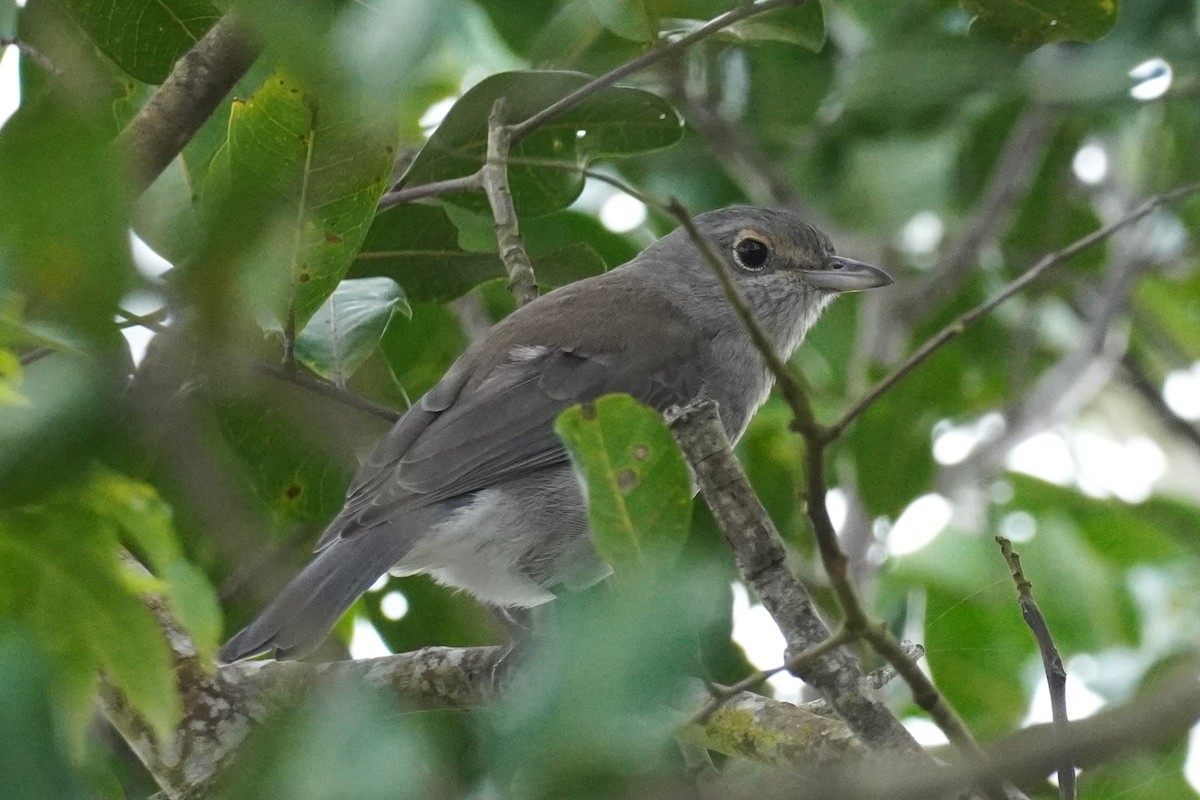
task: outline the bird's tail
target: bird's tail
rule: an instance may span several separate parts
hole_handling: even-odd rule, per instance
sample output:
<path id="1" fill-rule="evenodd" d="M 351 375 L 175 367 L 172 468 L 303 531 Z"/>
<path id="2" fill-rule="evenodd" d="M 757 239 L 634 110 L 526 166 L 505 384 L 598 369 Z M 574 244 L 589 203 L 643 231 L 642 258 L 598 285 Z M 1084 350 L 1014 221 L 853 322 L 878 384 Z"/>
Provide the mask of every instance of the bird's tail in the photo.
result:
<path id="1" fill-rule="evenodd" d="M 342 614 L 382 574 L 399 561 L 407 547 L 403 538 L 389 533 L 363 531 L 354 536 L 337 541 L 324 549 L 283 590 L 260 615 L 228 641 L 218 653 L 219 662 L 227 664 L 270 651 L 276 659 L 292 659 L 307 654 L 319 645 Z"/>

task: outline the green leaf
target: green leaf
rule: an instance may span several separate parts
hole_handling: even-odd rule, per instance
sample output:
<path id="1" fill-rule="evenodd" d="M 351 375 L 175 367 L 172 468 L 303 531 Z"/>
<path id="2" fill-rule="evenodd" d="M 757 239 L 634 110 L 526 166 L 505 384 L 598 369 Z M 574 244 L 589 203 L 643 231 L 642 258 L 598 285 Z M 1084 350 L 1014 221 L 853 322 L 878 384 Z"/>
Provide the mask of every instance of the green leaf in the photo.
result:
<path id="1" fill-rule="evenodd" d="M 217 593 L 209 579 L 199 567 L 182 558 L 178 558 L 169 564 L 159 577 L 164 581 L 167 599 L 174 617 L 191 636 L 200 657 L 207 661 L 214 661 L 221 642 L 223 627 L 223 617 Z"/>
<path id="2" fill-rule="evenodd" d="M 288 309 L 277 309 L 281 321 L 294 312 L 296 329 L 300 329 L 338 285 L 367 232 L 392 169 L 396 131 L 394 120 L 384 119 L 369 123 L 335 103 L 316 95 L 285 73 L 275 73 L 248 100 L 235 102 L 230 119 L 227 155 L 233 192 L 261 193 L 265 187 L 273 192 L 291 243 L 279 257 L 278 269 L 289 277 Z"/>
<path id="3" fill-rule="evenodd" d="M 728 593 L 715 596 L 709 590 L 714 583 L 729 585 L 711 570 L 669 569 L 629 591 L 569 593 L 555 601 L 554 616 L 534 645 L 527 664 L 496 707 L 480 712 L 486 733 L 481 740 L 490 766 L 506 785 L 520 785 L 522 797 L 591 800 L 627 795 L 679 758 L 669 754 L 682 714 L 684 688 L 696 671 L 697 633 L 728 613 Z"/>
<path id="4" fill-rule="evenodd" d="M 0 624 L 0 718 L 6 722 L 0 729 L 0 771 L 8 800 L 66 800 L 84 797 L 72 770 L 52 707 L 55 696 L 50 680 L 48 659 L 34 636 L 18 625 Z"/>
<path id="5" fill-rule="evenodd" d="M 1150 273 L 1139 280 L 1135 289 L 1135 297 L 1138 310 L 1180 351 L 1192 360 L 1200 360 L 1200 272 L 1194 270 L 1173 275 Z"/>
<path id="6" fill-rule="evenodd" d="M 299 522 L 327 522 L 342 506 L 350 476 L 346 467 L 296 427 L 294 420 L 279 412 L 278 406 L 286 401 L 283 396 L 266 398 L 260 396 L 257 400 L 241 399 L 225 403 L 216 409 L 216 415 L 229 447 L 238 458 L 242 479 L 274 517 L 280 528 Z"/>
<path id="7" fill-rule="evenodd" d="M 59 332 L 76 331 L 95 341 L 111 335 L 115 305 L 130 283 L 134 273 L 130 252 L 123 175 L 118 171 L 107 136 L 94 119 L 85 116 L 70 97 L 43 96 L 42 100 L 23 104 L 0 130 L 0 274 L 0 284 L 24 297 L 30 318 L 54 323 Z"/>
<path id="8" fill-rule="evenodd" d="M 1109 565 L 1123 569 L 1139 563 L 1161 563 L 1182 557 L 1185 547 L 1200 549 L 1192 532 L 1200 529 L 1200 510 L 1193 505 L 1164 497 L 1152 497 L 1138 504 L 1129 504 L 1119 500 L 1088 497 L 1072 489 L 1058 486 L 1023 475 L 1014 474 L 1005 478 L 1013 487 L 1013 497 L 1003 508 L 1004 513 L 1027 512 L 1041 523 L 1050 520 L 1078 528 L 1080 537 Z"/>
<path id="9" fill-rule="evenodd" d="M 440 208 L 416 204 L 406 204 L 383 211 L 377 216 L 349 273 L 353 277 L 386 276 L 402 286 L 408 298 L 414 301 L 444 301 L 458 297 L 482 282 L 508 275 L 495 252 L 474 252 L 462 249 L 459 244 L 459 231 Z M 534 270 L 541 287 L 554 287 L 603 272 L 606 265 L 588 245 L 577 243 L 538 257 L 533 257 Z"/>
<path id="10" fill-rule="evenodd" d="M 609 395 L 592 403 L 567 409 L 559 417 L 555 427 L 584 483 L 593 538 L 597 550 L 619 573 L 626 569 L 641 571 L 654 568 L 675 556 L 681 549 L 689 529 L 692 504 L 691 482 L 684 460 L 660 415 L 627 395 Z"/>
<path id="11" fill-rule="evenodd" d="M 220 11 L 206 0 L 63 0 L 72 16 L 88 34 L 97 47 L 132 76 L 147 83 L 158 84 L 165 79 L 178 59 L 188 51 L 220 17 Z"/>
<path id="12" fill-rule="evenodd" d="M 0 407 L 7 406 L 23 406 L 28 405 L 29 401 L 20 391 L 22 369 L 20 361 L 16 354 L 4 347 L 0 347 Z"/>
<path id="13" fill-rule="evenodd" d="M 411 310 L 400 287 L 391 278 L 363 278 L 342 281 L 332 295 L 327 299 L 298 336 L 295 343 L 296 357 L 316 373 L 343 386 L 348 379 L 376 348 L 396 310 L 411 318 Z"/>
<path id="14" fill-rule="evenodd" d="M 87 497 L 66 488 L 44 505 L 15 510 L 0 517 L 0 617 L 16 617 L 37 630 L 48 650 L 63 664 L 63 671 L 87 682 L 68 687 L 67 696 L 77 701 L 65 711 L 79 724 L 90 718 L 91 709 L 80 689 L 91 684 L 77 667 L 82 660 L 92 671 L 99 670 L 123 693 L 137 713 L 162 737 L 168 736 L 182 713 L 170 654 L 162 631 L 136 596 L 139 588 L 117 561 L 118 543 L 115 526 L 88 506 Z"/>
<path id="15" fill-rule="evenodd" d="M 146 561 L 149 568 L 160 581 L 172 611 L 177 620 L 192 637 L 199 653 L 205 657 L 215 657 L 221 633 L 222 619 L 216 592 L 204 573 L 185 559 L 174 528 L 171 509 L 159 496 L 153 487 L 114 472 L 97 469 L 83 494 L 84 502 L 102 518 L 115 524 L 122 541 Z"/>
<path id="16" fill-rule="evenodd" d="M 580 170 L 596 158 L 633 154 L 670 146 L 682 138 L 682 121 L 672 106 L 657 96 L 643 90 L 610 86 L 530 133 L 511 149 L 508 175 L 517 210 L 523 215 L 536 216 L 567 207 L 579 194 L 584 184 Z M 486 153 L 488 119 L 495 99 L 505 97 L 505 120 L 511 124 L 525 120 L 591 80 L 587 74 L 561 71 L 518 71 L 495 74 L 483 80 L 457 101 L 406 172 L 400 183 L 411 186 L 473 174 L 483 164 Z M 481 192 L 446 196 L 447 200 L 481 212 L 489 207 Z M 521 165 L 522 159 L 541 163 Z"/>
<path id="17" fill-rule="evenodd" d="M 1068 41 L 1091 42 L 1103 37 L 1114 27 L 1118 13 L 1118 0 L 1040 0 L 1036 3 L 1025 0 L 960 0 L 964 8 L 974 15 L 971 32 L 999 37 L 1018 47 L 1031 47 L 1053 42 Z"/>
<path id="18" fill-rule="evenodd" d="M 592 12 L 603 25 L 614 33 L 623 38 L 638 42 L 651 42 L 657 33 L 657 26 L 648 13 L 645 0 L 587 0 Z"/>

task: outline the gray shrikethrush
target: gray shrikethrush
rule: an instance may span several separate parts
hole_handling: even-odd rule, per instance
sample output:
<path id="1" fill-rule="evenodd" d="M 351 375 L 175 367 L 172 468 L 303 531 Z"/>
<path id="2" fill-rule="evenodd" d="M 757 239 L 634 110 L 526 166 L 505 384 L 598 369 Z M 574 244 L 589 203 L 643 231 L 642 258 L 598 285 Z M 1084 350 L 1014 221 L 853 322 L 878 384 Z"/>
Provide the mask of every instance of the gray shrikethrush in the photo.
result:
<path id="1" fill-rule="evenodd" d="M 710 262 L 685 230 L 677 229 L 619 268 L 548 293 L 511 314 L 465 352 L 434 387 L 400 419 L 357 471 L 342 509 L 317 543 L 317 556 L 258 617 L 223 646 L 219 658 L 226 663 L 270 651 L 278 658 L 298 657 L 317 647 L 343 612 L 383 573 L 428 573 L 443 584 L 466 590 L 485 602 L 503 607 L 531 607 L 553 599 L 553 589 L 582 587 L 601 579 L 609 570 L 591 548 L 584 500 L 564 448 L 552 430 L 556 416 L 568 406 L 624 391 L 660 411 L 702 396 L 715 400 L 728 437 L 736 442 L 769 392 L 773 378 L 723 292 Z M 763 330 L 782 357 L 790 357 L 822 310 L 838 293 L 886 286 L 891 277 L 875 267 L 836 255 L 827 237 L 790 212 L 733 206 L 697 216 L 696 227 L 715 245 Z"/>

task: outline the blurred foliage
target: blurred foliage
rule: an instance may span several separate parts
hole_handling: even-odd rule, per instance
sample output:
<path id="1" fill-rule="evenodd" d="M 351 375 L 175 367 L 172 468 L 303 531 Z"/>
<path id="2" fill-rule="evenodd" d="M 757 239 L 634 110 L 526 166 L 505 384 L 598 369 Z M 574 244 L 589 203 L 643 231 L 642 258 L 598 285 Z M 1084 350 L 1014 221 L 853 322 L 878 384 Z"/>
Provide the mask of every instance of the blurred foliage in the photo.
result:
<path id="1" fill-rule="evenodd" d="M 0 719 L 0 794 L 18 797 L 147 796 L 141 768 L 90 720 L 100 671 L 158 731 L 176 724 L 180 708 L 166 642 L 138 594 L 160 592 L 204 655 L 262 604 L 307 559 L 309 546 L 339 506 L 358 461 L 387 428 L 383 420 L 272 375 L 293 332 L 298 370 L 400 411 L 430 388 L 481 329 L 512 309 L 486 201 L 469 191 L 376 210 L 384 190 L 469 175 L 481 166 L 494 99 L 516 123 L 611 69 L 737 5 L 733 0 L 383 0 L 377 3 L 251 0 L 237 5 L 264 53 L 154 186 L 132 199 L 111 142 L 226 5 L 193 0 L 0 0 L 0 37 L 19 36 L 21 106 L 0 128 Z M 1192 0 L 812 0 L 744 23 L 599 93 L 516 143 L 510 176 L 523 234 L 543 291 L 619 266 L 674 223 L 661 212 L 613 225 L 613 187 L 580 175 L 586 165 L 695 210 L 800 198 L 848 256 L 880 259 L 898 280 L 892 292 L 838 301 L 795 356 L 821 420 L 833 420 L 906 353 L 1042 257 L 1118 216 L 1138 199 L 1200 178 L 1200 10 Z M 1159 388 L 1200 359 L 1200 199 L 1156 212 L 1148 229 L 1079 254 L 966 332 L 869 408 L 832 450 L 829 473 L 847 507 L 844 533 L 876 612 L 904 636 L 925 642 L 929 671 L 971 728 L 986 740 L 1021 725 L 1041 684 L 1040 663 L 992 534 L 1011 534 L 1074 679 L 1106 703 L 1152 691 L 1157 673 L 1200 641 L 1200 460 L 1195 438 L 1165 419 Z M 258 731 L 223 788 L 228 797 L 613 796 L 682 775 L 670 736 L 684 675 L 734 682 L 752 668 L 731 634 L 731 560 L 705 509 L 692 507 L 666 430 L 625 398 L 565 415 L 561 428 L 589 486 L 602 549 L 620 566 L 652 530 L 683 552 L 656 592 L 634 579 L 622 591 L 592 590 L 556 603 L 506 703 L 484 713 L 409 713 L 358 687 L 340 686 L 287 709 Z M 394 650 L 496 642 L 501 630 L 480 605 L 421 576 L 386 580 L 354 607 Z M 813 563 L 802 485 L 803 442 L 789 432 L 787 407 L 771 399 L 738 445 L 748 473 L 822 603 L 830 600 Z M 1011 135 L 1036 111 L 1052 113 L 1051 131 L 961 280 L 898 308 L 894 296 L 929 279 L 952 242 L 975 222 Z M 1197 796 L 1182 778 L 1185 743 L 1083 773 L 1084 795 Z M 1067 357 L 1096 338 L 1088 323 L 1106 278 L 1133 262 L 1129 304 L 1099 337 L 1131 356 L 1120 368 L 1100 359 L 1074 383 L 1034 396 Z M 953 518 L 922 548 L 904 546 L 904 512 L 931 492 L 943 495 Z M 1010 461 L 1006 423 L 1051 433 L 1059 448 Z M 131 230 L 172 265 L 164 274 L 129 244 Z M 901 713 L 917 713 L 899 685 L 887 697 Z M 383 599 L 399 591 L 408 611 L 384 614 Z M 143 329 L 126 314 L 162 310 Z M 354 626 L 348 617 L 332 638 L 343 647 Z M 132 553 L 152 574 L 135 572 L 121 554 Z"/>

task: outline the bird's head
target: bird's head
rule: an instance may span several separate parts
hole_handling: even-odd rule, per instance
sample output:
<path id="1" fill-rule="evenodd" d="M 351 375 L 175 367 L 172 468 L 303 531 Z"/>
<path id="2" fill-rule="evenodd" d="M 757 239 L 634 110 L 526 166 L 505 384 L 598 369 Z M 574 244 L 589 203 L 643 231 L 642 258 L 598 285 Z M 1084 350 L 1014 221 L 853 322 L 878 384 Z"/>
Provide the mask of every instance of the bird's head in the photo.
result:
<path id="1" fill-rule="evenodd" d="M 713 245 L 755 315 L 780 349 L 790 354 L 823 308 L 838 294 L 886 286 L 893 281 L 882 269 L 838 255 L 828 237 L 791 211 L 737 206 L 699 214 L 695 219 L 696 229 Z M 643 252 L 641 261 L 693 315 L 727 317 L 728 303 L 708 258 L 688 231 L 680 227 Z"/>

